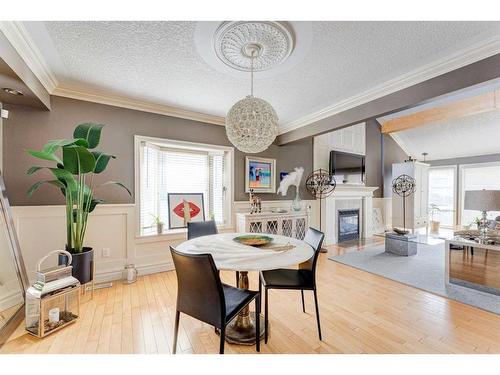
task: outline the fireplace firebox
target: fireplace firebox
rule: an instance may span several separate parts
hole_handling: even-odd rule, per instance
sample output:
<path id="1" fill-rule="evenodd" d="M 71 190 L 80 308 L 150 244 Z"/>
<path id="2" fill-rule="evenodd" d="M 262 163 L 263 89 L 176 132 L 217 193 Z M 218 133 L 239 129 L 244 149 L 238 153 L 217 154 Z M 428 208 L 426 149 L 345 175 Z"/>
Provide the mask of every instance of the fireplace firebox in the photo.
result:
<path id="1" fill-rule="evenodd" d="M 353 209 L 349 210 L 338 210 L 338 242 L 341 242 L 358 239 L 360 238 L 360 224 L 359 209 Z"/>

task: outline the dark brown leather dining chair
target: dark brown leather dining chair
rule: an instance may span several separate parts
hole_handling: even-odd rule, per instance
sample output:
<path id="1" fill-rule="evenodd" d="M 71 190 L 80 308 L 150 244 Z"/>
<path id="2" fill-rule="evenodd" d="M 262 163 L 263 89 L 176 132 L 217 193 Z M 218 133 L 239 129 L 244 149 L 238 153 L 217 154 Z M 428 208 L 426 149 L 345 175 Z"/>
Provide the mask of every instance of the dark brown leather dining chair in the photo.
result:
<path id="1" fill-rule="evenodd" d="M 199 237 L 209 235 L 218 234 L 217 226 L 216 225 L 215 220 L 208 220 L 210 221 L 190 222 L 187 223 L 188 235 L 188 240 Z M 239 277 L 239 273 L 240 272 L 236 271 L 236 286 L 238 285 Z"/>
<path id="2" fill-rule="evenodd" d="M 268 289 L 274 289 L 301 290 L 303 312 L 305 313 L 304 290 L 313 290 L 314 296 L 319 339 L 322 340 L 319 311 L 318 305 L 316 283 L 316 266 L 318 258 L 324 238 L 324 233 L 313 228 L 309 228 L 305 236 L 304 241 L 314 249 L 314 255 L 308 260 L 300 264 L 298 269 L 279 269 L 264 271 L 260 271 L 259 293 L 264 285 L 265 292 L 264 312 L 265 316 L 265 344 L 268 340 Z"/>
<path id="3" fill-rule="evenodd" d="M 170 246 L 171 252 L 177 276 L 178 286 L 173 345 L 173 355 L 176 351 L 180 313 L 186 314 L 213 326 L 220 331 L 220 354 L 224 353 L 225 332 L 227 326 L 238 313 L 251 302 L 255 299 L 256 315 L 259 316 L 261 308 L 260 303 L 260 295 L 258 291 L 239 289 L 222 283 L 219 276 L 211 254 L 187 254 L 179 252 Z M 256 337 L 259 337 L 260 329 L 259 319 L 256 319 Z M 260 340 L 256 340 L 256 351 L 260 352 Z"/>

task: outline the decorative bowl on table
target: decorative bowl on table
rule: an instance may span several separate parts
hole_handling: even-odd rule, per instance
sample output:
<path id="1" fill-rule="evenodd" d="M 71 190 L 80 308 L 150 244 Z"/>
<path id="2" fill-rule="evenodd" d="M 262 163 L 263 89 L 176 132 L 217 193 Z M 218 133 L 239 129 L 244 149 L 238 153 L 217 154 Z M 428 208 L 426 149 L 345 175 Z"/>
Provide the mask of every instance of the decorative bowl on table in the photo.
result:
<path id="1" fill-rule="evenodd" d="M 273 240 L 273 238 L 268 236 L 256 234 L 257 235 L 242 235 L 234 238 L 233 240 L 244 245 L 257 247 L 264 246 L 270 244 Z"/>
<path id="2" fill-rule="evenodd" d="M 402 228 L 395 227 L 394 226 L 393 231 L 396 233 L 400 235 L 405 235 L 409 233 L 410 231 L 406 229 Z"/>

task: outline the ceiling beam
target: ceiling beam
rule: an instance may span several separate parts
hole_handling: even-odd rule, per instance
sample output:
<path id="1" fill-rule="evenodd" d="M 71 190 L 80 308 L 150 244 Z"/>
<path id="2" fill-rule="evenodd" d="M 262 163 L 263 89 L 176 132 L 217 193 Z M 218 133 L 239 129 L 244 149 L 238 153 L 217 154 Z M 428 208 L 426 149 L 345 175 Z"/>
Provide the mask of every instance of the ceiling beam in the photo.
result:
<path id="1" fill-rule="evenodd" d="M 468 116 L 492 111 L 498 109 L 500 94 L 500 90 L 496 90 L 487 93 L 464 99 L 448 104 L 433 108 L 426 109 L 400 117 L 391 119 L 382 123 L 381 131 L 386 134 L 426 126 L 441 121 L 447 121 L 457 119 Z"/>
<path id="2" fill-rule="evenodd" d="M 278 136 L 276 144 L 282 145 L 308 137 L 319 135 L 374 118 L 380 117 L 419 105 L 446 94 L 492 80 L 500 77 L 500 53 L 419 83 L 341 112 L 307 126 L 293 130 Z"/>
<path id="3" fill-rule="evenodd" d="M 21 56 L 10 42 L 3 32 L 4 31 L 0 30 L 0 57 L 9 67 L 24 83 L 38 99 L 43 107 L 50 110 L 50 97 L 49 93 L 38 78 L 32 71 Z"/>

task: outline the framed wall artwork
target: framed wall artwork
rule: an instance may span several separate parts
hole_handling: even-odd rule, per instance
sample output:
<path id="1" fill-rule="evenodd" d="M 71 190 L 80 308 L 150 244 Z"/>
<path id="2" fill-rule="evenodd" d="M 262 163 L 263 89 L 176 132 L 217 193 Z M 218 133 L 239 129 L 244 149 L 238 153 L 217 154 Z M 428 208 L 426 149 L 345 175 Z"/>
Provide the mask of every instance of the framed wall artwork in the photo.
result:
<path id="1" fill-rule="evenodd" d="M 256 157 L 251 157 L 247 156 L 245 160 L 245 192 L 249 193 L 251 188 L 256 193 L 276 193 L 276 159 L 271 159 Z"/>
<path id="2" fill-rule="evenodd" d="M 187 227 L 187 222 L 193 222 L 204 221 L 205 217 L 203 193 L 168 193 L 168 219 L 169 229 L 178 229 Z"/>

